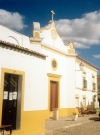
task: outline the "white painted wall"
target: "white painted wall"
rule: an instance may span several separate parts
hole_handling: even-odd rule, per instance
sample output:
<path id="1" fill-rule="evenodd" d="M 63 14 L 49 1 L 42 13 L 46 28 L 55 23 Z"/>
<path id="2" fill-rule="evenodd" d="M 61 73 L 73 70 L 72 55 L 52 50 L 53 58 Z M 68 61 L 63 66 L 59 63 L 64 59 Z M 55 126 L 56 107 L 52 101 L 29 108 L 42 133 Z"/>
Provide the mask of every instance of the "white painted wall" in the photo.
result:
<path id="1" fill-rule="evenodd" d="M 0 40 L 12 43 L 16 45 L 22 46 L 22 47 L 30 49 L 34 51 L 36 51 L 40 53 L 41 53 L 41 44 L 37 43 L 39 44 L 35 43 L 34 44 L 30 43 L 29 37 L 21 34 L 15 31 L 4 26 L 0 25 L 0 31 L 3 31 L 1 35 L 0 33 Z"/>
<path id="2" fill-rule="evenodd" d="M 4 58 L 2 59 L 0 59 L 0 69 L 2 68 L 6 68 L 16 70 L 24 71 L 25 73 L 25 82 L 24 99 L 24 111 L 38 110 L 42 110 L 47 109 L 47 91 L 45 84 L 46 82 L 46 61 L 42 59 L 32 56 L 24 54 L 11 50 L 3 48 L 0 47 L 0 58 Z M 0 71 L 0 77 L 1 75 L 1 69 Z M 1 84 L 1 79 L 0 82 Z"/>
<path id="3" fill-rule="evenodd" d="M 84 62 L 84 69 L 83 70 L 87 73 L 85 74 L 87 82 L 87 87 L 89 90 L 93 90 L 92 85 L 93 82 L 96 83 L 97 86 L 97 72 L 95 68 L 95 70 L 86 65 L 85 64 Z M 82 83 L 83 85 L 83 81 L 82 80 L 84 75 L 83 71 L 79 71 L 80 69 L 79 68 L 79 64 L 81 63 L 77 62 L 76 63 L 76 87 L 82 88 L 83 87 Z M 94 75 L 95 76 L 93 80 L 92 75 Z"/>
<path id="4" fill-rule="evenodd" d="M 30 43 L 30 49 L 37 52 L 42 53 L 41 44 L 37 43 L 39 44 L 33 43 L 35 44 Z"/>
<path id="5" fill-rule="evenodd" d="M 60 75 L 62 76 L 60 80 L 60 108 L 70 108 L 75 107 L 75 100 L 74 102 L 75 98 L 75 58 L 67 57 L 61 55 L 48 50 L 42 49 L 42 53 L 48 56 L 46 60 L 46 74 L 49 73 Z M 58 66 L 57 70 L 53 70 L 51 65 L 51 61 L 54 57 L 55 58 L 58 64 Z M 48 90 L 48 82 L 46 85 L 46 89 Z"/>
<path id="6" fill-rule="evenodd" d="M 64 56 L 62 54 L 54 52 L 55 51 L 50 51 L 50 49 L 46 50 L 43 47 L 41 51 L 41 44 L 31 43 L 30 44 L 29 37 L 23 35 L 1 25 L 0 26 L 0 31 L 4 31 L 3 32 L 0 36 L 0 40 L 6 41 L 17 44 L 24 47 L 31 49 L 35 51 L 41 52 L 46 55 L 48 56 L 46 60 L 42 60 L 42 59 L 31 56 L 14 51 L 8 49 L 0 48 L 0 58 L 4 58 L 0 60 L 0 68 L 3 68 L 2 67 L 11 69 L 20 70 L 25 72 L 25 80 L 24 105 L 24 109 L 25 111 L 36 110 L 43 110 L 48 108 L 48 78 L 47 73 L 57 74 L 62 76 L 60 80 L 60 108 L 74 108 L 75 106 L 75 94 L 79 94 L 80 98 L 80 101 L 82 101 L 82 95 L 86 95 L 86 101 L 87 105 L 89 100 L 90 103 L 92 101 L 91 97 L 96 93 L 92 92 L 92 84 L 91 86 L 92 81 L 92 74 L 97 75 L 97 71 L 92 69 L 86 65 L 83 70 L 86 70 L 86 78 L 88 82 L 88 88 L 90 91 L 83 91 L 78 88 L 82 88 L 83 84 L 82 80 L 83 74 L 81 71 L 77 71 L 75 70 L 79 70 L 79 65 L 80 63 L 75 61 L 75 57 L 67 56 L 68 55 Z M 42 44 L 46 43 L 45 44 L 62 51 L 67 53 L 69 47 L 64 45 L 63 41 L 62 40 L 57 33 L 57 39 L 53 39 L 51 36 L 51 29 L 55 28 L 54 23 L 50 29 L 44 29 L 41 34 L 44 39 L 43 38 Z M 52 58 L 56 59 L 58 63 L 58 67 L 57 70 L 53 70 L 51 66 L 51 62 Z M 1 79 L 0 82 L 1 84 Z M 77 89 L 75 88 L 78 87 Z"/>
<path id="7" fill-rule="evenodd" d="M 52 46 L 50 47 L 54 47 L 58 49 L 67 53 L 68 51 L 68 47 L 64 45 L 64 43 L 62 39 L 58 34 L 56 31 L 57 37 L 58 38 L 54 39 L 52 38 L 51 34 L 51 30 L 54 29 L 55 29 L 56 32 L 55 25 L 53 22 L 52 25 L 49 29 L 45 29 L 44 27 L 44 31 L 43 29 L 42 34 L 43 38 L 42 43 L 47 43 L 45 44 Z"/>
<path id="8" fill-rule="evenodd" d="M 30 38 L 26 36 L 19 33 L 8 28 L 4 26 L 0 25 L 0 32 L 1 30 L 2 34 L 0 34 L 0 40 L 6 41 L 7 42 L 14 43 L 20 46 L 27 48 L 29 48 L 29 42 L 30 44 L 29 39 Z"/>
<path id="9" fill-rule="evenodd" d="M 91 102 L 93 102 L 93 96 L 98 94 L 96 93 L 98 92 L 92 92 L 93 88 L 93 82 L 96 83 L 96 91 L 97 89 L 97 70 L 93 68 L 92 68 L 88 65 L 84 63 L 82 64 L 84 64 L 84 68 L 83 71 L 78 71 L 80 70 L 79 66 L 80 62 L 76 61 L 76 94 L 80 95 L 79 96 L 80 107 L 82 104 L 80 104 L 84 101 L 82 101 L 83 99 L 83 95 L 86 95 L 86 105 L 91 105 Z M 84 70 L 86 72 L 85 77 L 86 75 L 87 85 L 86 91 L 84 91 L 82 90 L 83 86 L 83 80 L 84 72 L 83 74 Z M 93 80 L 92 75 L 94 75 L 95 76 Z"/>

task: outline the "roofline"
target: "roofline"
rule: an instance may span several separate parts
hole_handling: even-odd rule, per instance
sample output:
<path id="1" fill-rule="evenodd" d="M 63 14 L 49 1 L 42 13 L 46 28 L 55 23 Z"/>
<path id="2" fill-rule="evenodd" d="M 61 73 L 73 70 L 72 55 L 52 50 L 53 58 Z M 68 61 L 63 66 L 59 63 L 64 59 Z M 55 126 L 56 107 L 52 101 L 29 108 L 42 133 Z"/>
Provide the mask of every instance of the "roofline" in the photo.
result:
<path id="1" fill-rule="evenodd" d="M 34 56 L 39 58 L 46 59 L 47 56 L 37 52 L 29 49 L 27 48 L 22 47 L 18 45 L 16 45 L 12 43 L 7 42 L 0 40 L 0 47 L 12 50 L 23 53 L 25 54 Z"/>
<path id="2" fill-rule="evenodd" d="M 91 66 L 98 70 L 100 70 L 100 68 L 97 67 L 90 63 L 84 59 L 77 55 L 76 58 L 80 59 L 81 60 Z"/>
<path id="3" fill-rule="evenodd" d="M 22 35 L 28 37 L 26 35 L 19 33 L 19 32 L 12 29 L 4 25 L 0 24 L 0 26 L 1 26 L 7 29 L 12 31 L 13 32 L 18 33 L 16 34 Z"/>
<path id="4" fill-rule="evenodd" d="M 54 22 L 55 29 L 58 36 L 61 38 L 61 40 L 62 40 L 63 44 L 66 46 L 66 44 L 64 42 L 63 38 L 60 35 L 58 32 L 56 27 L 56 24 L 54 20 L 51 20 L 49 21 L 49 24 L 41 28 L 41 34 L 44 30 L 49 30 L 52 26 Z M 45 28 L 49 26 L 49 28 Z M 49 25 L 50 25 L 50 26 Z"/>

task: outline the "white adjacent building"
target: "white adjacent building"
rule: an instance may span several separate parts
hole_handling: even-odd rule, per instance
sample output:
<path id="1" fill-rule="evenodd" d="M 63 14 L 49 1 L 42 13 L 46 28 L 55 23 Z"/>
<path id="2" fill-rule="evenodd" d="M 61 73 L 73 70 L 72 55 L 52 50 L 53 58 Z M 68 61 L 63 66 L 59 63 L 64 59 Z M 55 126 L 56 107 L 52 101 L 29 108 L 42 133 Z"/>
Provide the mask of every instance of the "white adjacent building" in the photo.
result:
<path id="1" fill-rule="evenodd" d="M 31 38 L 16 32 L 4 26 L 0 25 L 0 85 L 0 124 L 12 124 L 13 129 L 13 135 L 32 135 L 37 133 L 41 133 L 45 131 L 45 119 L 49 118 L 53 116 L 53 108 L 59 108 L 59 116 L 70 116 L 76 107 L 91 105 L 91 102 L 93 102 L 93 96 L 97 94 L 97 72 L 99 69 L 85 60 L 78 56 L 75 51 L 74 43 L 69 41 L 68 45 L 64 43 L 62 39 L 57 32 L 56 27 L 54 21 L 52 21 L 45 27 L 40 29 L 40 24 L 36 22 L 33 23 L 33 34 Z M 81 62 L 84 66 L 83 70 L 80 70 L 80 66 Z"/>
<path id="2" fill-rule="evenodd" d="M 76 58 L 76 105 L 77 107 L 88 106 L 92 105 L 92 101 L 93 103 L 95 99 L 95 102 L 97 102 L 97 74 L 98 68 L 93 65 L 85 60 L 81 58 L 78 55 Z M 82 62 L 84 66 L 82 71 L 79 70 L 79 66 L 80 62 Z"/>
<path id="3" fill-rule="evenodd" d="M 99 105 L 100 107 L 100 75 L 98 75 L 97 78 L 97 89 L 98 95 L 97 100 L 98 98 Z"/>

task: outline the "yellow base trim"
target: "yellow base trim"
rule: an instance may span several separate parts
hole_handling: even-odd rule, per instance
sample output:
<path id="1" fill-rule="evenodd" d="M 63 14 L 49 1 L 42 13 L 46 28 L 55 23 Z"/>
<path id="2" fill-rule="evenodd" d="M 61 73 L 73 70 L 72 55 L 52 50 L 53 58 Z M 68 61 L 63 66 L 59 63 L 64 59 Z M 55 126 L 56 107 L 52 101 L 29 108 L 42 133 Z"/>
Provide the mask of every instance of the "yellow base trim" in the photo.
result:
<path id="1" fill-rule="evenodd" d="M 17 70 L 13 69 L 2 68 L 1 71 L 1 78 L 0 93 L 0 123 L 1 125 L 2 113 L 2 107 L 3 95 L 4 79 L 4 74 L 7 73 L 21 75 L 22 77 L 22 93 L 21 108 L 21 114 L 20 129 L 16 130 L 14 130 L 12 131 L 12 135 L 33 135 L 39 133 L 44 133 L 45 131 L 45 119 L 47 119 L 49 117 L 48 112 L 48 110 L 44 110 L 32 111 L 23 111 L 24 109 L 24 91 L 25 87 L 24 89 L 25 83 L 25 73 L 22 71 Z M 8 134 L 10 133 L 8 132 L 7 132 Z"/>
<path id="2" fill-rule="evenodd" d="M 12 135 L 32 135 L 41 133 L 45 133 L 45 119 L 49 118 L 48 117 L 48 111 L 46 110 L 40 110 L 38 111 L 26 111 L 22 112 L 22 115 L 21 128 L 20 130 L 14 130 L 12 131 Z"/>
<path id="3" fill-rule="evenodd" d="M 59 116 L 71 116 L 73 112 L 76 112 L 77 114 L 77 109 L 75 108 L 62 108 L 60 109 L 59 110 Z"/>

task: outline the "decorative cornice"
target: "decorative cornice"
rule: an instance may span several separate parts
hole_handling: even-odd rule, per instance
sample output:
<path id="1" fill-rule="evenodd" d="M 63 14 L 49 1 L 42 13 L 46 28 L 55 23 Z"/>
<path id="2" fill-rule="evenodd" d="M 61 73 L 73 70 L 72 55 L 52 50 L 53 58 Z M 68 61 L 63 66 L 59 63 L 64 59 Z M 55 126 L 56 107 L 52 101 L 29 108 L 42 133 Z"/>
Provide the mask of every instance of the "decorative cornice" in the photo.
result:
<path id="1" fill-rule="evenodd" d="M 84 91 L 88 90 L 86 88 L 82 88 L 83 92 Z"/>
<path id="2" fill-rule="evenodd" d="M 39 58 L 46 59 L 46 56 L 42 54 L 31 50 L 27 48 L 22 47 L 11 43 L 0 40 L 0 47 L 3 48 L 4 48 L 16 51 L 22 53 L 29 55 L 31 55 Z"/>
<path id="3" fill-rule="evenodd" d="M 100 70 L 100 68 L 97 67 L 90 63 L 84 59 L 77 55 L 76 58 L 76 60 L 82 60 L 80 61 L 84 62 L 97 70 Z"/>
<path id="4" fill-rule="evenodd" d="M 98 92 L 96 90 L 92 90 L 92 92 Z"/>
<path id="5" fill-rule="evenodd" d="M 90 90 L 86 88 L 82 88 L 76 87 L 76 89 L 80 90 L 93 92 L 97 92 L 97 90 Z"/>
<path id="6" fill-rule="evenodd" d="M 40 42 L 44 39 L 42 38 L 37 38 L 31 37 L 29 38 L 31 42 Z"/>
<path id="7" fill-rule="evenodd" d="M 63 76 L 61 75 L 49 73 L 47 73 L 47 76 L 51 77 L 60 78 Z"/>
<path id="8" fill-rule="evenodd" d="M 83 95 L 83 98 L 87 98 L 87 96 L 85 95 Z"/>
<path id="9" fill-rule="evenodd" d="M 55 52 L 57 52 L 63 55 L 70 57 L 76 57 L 78 55 L 76 54 L 69 54 L 65 52 L 51 46 L 43 42 L 41 44 L 42 47 L 47 48 L 54 51 Z"/>
<path id="10" fill-rule="evenodd" d="M 75 97 L 78 98 L 79 98 L 79 94 L 76 94 Z"/>
<path id="11" fill-rule="evenodd" d="M 86 72 L 87 71 L 83 70 L 83 74 L 86 74 Z"/>

